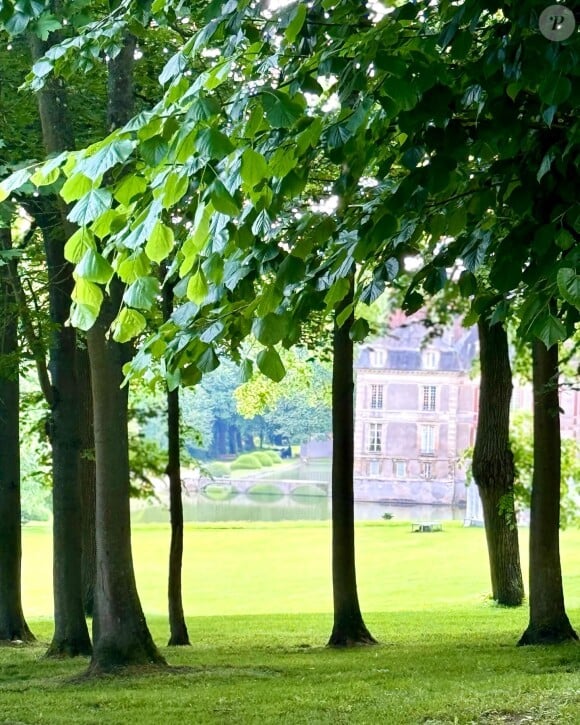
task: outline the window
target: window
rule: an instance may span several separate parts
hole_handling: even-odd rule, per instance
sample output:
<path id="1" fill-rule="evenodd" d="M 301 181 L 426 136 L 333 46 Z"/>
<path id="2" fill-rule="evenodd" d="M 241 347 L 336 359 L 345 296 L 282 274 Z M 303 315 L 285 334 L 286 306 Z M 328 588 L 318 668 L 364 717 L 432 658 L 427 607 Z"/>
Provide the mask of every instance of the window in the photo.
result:
<path id="1" fill-rule="evenodd" d="M 438 365 L 438 353 L 433 350 L 427 350 L 422 352 L 422 365 L 423 369 L 427 369 L 432 370 L 437 369 Z"/>
<path id="2" fill-rule="evenodd" d="M 380 476 L 381 472 L 381 461 L 377 460 L 371 460 L 369 463 L 369 475 L 372 476 Z"/>
<path id="3" fill-rule="evenodd" d="M 371 409 L 383 409 L 383 385 L 373 384 L 371 386 Z"/>
<path id="4" fill-rule="evenodd" d="M 399 460 L 394 462 L 395 472 L 395 478 L 406 478 L 406 461 Z"/>
<path id="5" fill-rule="evenodd" d="M 436 411 L 436 386 L 423 386 L 423 398 L 422 407 L 423 411 Z"/>
<path id="6" fill-rule="evenodd" d="M 384 367 L 385 361 L 385 350 L 379 349 L 370 349 L 370 361 L 371 367 Z"/>
<path id="7" fill-rule="evenodd" d="M 422 478 L 428 480 L 432 479 L 432 464 L 429 462 L 425 462 L 423 463 L 422 464 L 422 468 L 421 472 Z"/>
<path id="8" fill-rule="evenodd" d="M 428 425 L 426 426 L 420 426 L 420 451 L 422 455 L 433 455 L 435 452 L 435 426 Z"/>
<path id="9" fill-rule="evenodd" d="M 368 452 L 381 452 L 382 448 L 382 425 L 377 423 L 370 423 L 368 429 Z"/>

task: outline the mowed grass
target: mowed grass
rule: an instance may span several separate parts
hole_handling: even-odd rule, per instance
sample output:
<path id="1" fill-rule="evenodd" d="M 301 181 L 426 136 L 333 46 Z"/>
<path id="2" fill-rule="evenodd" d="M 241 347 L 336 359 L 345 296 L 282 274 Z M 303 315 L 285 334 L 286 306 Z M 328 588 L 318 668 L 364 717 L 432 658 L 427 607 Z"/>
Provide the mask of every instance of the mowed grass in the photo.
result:
<path id="1" fill-rule="evenodd" d="M 347 651 L 332 651 L 324 647 L 331 629 L 330 540 L 328 524 L 256 524 L 187 526 L 184 568 L 184 602 L 193 647 L 165 649 L 168 632 L 165 614 L 168 528 L 163 526 L 136 527 L 133 537 L 138 586 L 152 632 L 171 665 L 179 666 L 166 672 L 88 680 L 70 679 L 84 670 L 86 661 L 48 661 L 41 658 L 51 634 L 50 537 L 47 528 L 26 527 L 24 541 L 24 607 L 40 644 L 30 647 L 0 648 L 0 723 L 424 723 L 580 723 L 580 645 L 535 648 L 514 647 L 527 622 L 527 609 L 509 610 L 492 606 L 486 596 L 489 591 L 484 531 L 446 522 L 443 533 L 411 534 L 410 525 L 390 521 L 357 525 L 357 552 L 360 599 L 367 623 L 381 645 Z M 562 532 L 562 556 L 567 607 L 574 625 L 580 630 L 580 530 Z M 521 532 L 522 552 L 527 551 L 526 531 Z"/>

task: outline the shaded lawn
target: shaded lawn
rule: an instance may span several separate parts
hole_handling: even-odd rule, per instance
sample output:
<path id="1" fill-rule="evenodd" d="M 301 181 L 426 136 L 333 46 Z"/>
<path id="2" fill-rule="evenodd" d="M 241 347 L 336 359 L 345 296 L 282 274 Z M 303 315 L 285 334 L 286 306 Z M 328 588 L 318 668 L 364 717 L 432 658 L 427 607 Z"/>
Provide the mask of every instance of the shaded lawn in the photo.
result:
<path id="1" fill-rule="evenodd" d="M 70 681 L 87 666 L 84 660 L 53 662 L 41 659 L 51 635 L 50 538 L 47 528 L 25 527 L 25 608 L 34 632 L 42 639 L 38 646 L 0 648 L 0 723 L 127 723 L 165 725 L 176 723 L 549 723 L 580 724 L 580 645 L 518 649 L 514 645 L 527 623 L 526 607 L 513 611 L 495 607 L 485 598 L 488 590 L 487 557 L 483 531 L 446 523 L 442 534 L 411 534 L 409 524 L 382 522 L 357 525 L 357 544 L 361 601 L 368 626 L 382 645 L 342 652 L 323 647 L 331 631 L 329 528 L 325 523 L 290 524 L 188 525 L 184 574 L 185 607 L 193 647 L 163 650 L 170 664 L 191 669 L 90 681 Z M 134 529 L 134 547 L 139 589 L 154 637 L 161 647 L 169 635 L 165 614 L 168 527 L 151 525 Z M 563 531 L 562 548 L 567 605 L 573 624 L 580 630 L 580 531 Z M 523 531 L 521 546 L 525 553 L 527 538 Z"/>

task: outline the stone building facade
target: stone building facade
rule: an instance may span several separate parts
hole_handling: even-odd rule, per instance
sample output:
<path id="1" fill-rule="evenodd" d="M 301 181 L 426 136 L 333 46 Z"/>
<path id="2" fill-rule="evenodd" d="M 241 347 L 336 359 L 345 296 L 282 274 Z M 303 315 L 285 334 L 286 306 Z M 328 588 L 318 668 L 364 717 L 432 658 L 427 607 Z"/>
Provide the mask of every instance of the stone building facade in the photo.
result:
<path id="1" fill-rule="evenodd" d="M 477 419 L 479 384 L 473 365 L 478 345 L 476 327 L 467 330 L 458 323 L 438 337 L 429 338 L 429 330 L 419 317 L 408 318 L 397 314 L 391 321 L 390 332 L 385 338 L 363 347 L 357 363 L 356 380 L 355 463 L 355 495 L 357 499 L 409 503 L 463 505 L 466 500 L 466 469 L 463 452 L 474 444 Z M 565 389 L 560 395 L 562 437 L 574 437 L 580 445 L 580 392 Z M 513 409 L 533 411 L 531 386 L 515 384 L 511 405 Z"/>

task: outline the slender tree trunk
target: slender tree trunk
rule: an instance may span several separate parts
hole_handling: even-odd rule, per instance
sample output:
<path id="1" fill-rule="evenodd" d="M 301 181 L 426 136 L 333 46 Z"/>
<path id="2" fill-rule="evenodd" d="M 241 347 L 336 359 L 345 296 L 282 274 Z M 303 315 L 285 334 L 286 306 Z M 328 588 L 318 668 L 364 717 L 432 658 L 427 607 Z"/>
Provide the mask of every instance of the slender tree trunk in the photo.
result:
<path id="1" fill-rule="evenodd" d="M 167 392 L 168 456 L 166 472 L 169 479 L 170 501 L 171 535 L 169 565 L 168 592 L 168 601 L 170 632 L 169 646 L 185 646 L 190 644 L 183 608 L 182 595 L 183 524 L 183 508 L 181 482 L 180 438 L 180 420 L 179 389 Z M 166 283 L 163 291 L 164 313 L 164 320 L 169 319 L 173 308 L 173 289 L 171 283 Z"/>
<path id="2" fill-rule="evenodd" d="M 481 383 L 477 433 L 473 457 L 473 473 L 482 501 L 489 559 L 493 599 L 505 606 L 520 606 L 523 600 L 524 593 L 513 492 L 515 469 L 509 438 L 509 419 L 512 388 L 512 381 L 507 334 L 501 324 L 490 325 L 487 320 L 481 319 L 478 324 L 480 347 Z"/>
<path id="3" fill-rule="evenodd" d="M 110 284 L 110 294 L 103 303 L 98 320 L 87 334 L 93 395 L 96 468 L 96 554 L 97 572 L 93 626 L 94 651 L 88 673 L 96 674 L 131 665 L 166 664 L 154 643 L 147 626 L 136 588 L 131 546 L 130 513 L 130 476 L 128 446 L 128 388 L 123 386 L 123 365 L 130 359 L 131 349 L 129 345 L 114 342 L 107 333 L 121 302 L 123 287 L 119 278 L 114 278 Z M 108 115 L 109 127 L 113 129 L 125 123 L 131 115 L 133 99 L 132 70 L 136 39 L 128 36 L 121 52 L 109 64 L 109 96 Z"/>
<path id="4" fill-rule="evenodd" d="M 79 474 L 81 498 L 81 561 L 82 593 L 85 615 L 92 617 L 94 610 L 94 593 L 96 577 L 96 542 L 95 519 L 96 495 L 96 480 L 93 411 L 89 358 L 87 348 L 77 348 L 77 373 L 79 388 L 80 410 L 81 414 L 80 421 L 80 465 Z"/>
<path id="5" fill-rule="evenodd" d="M 334 614 L 334 624 L 328 645 L 338 647 L 377 643 L 363 622 L 358 598 L 355 565 L 354 494 L 353 468 L 354 462 L 354 413 L 353 406 L 354 388 L 353 365 L 353 344 L 349 334 L 353 320 L 352 315 L 340 328 L 335 321 L 333 339 L 332 406 L 333 451 L 332 462 L 332 567 Z M 337 310 L 336 316 L 352 301 L 352 292 Z"/>
<path id="6" fill-rule="evenodd" d="M 0 267 L 0 355 L 1 363 L 0 386 L 0 641 L 30 641 L 35 640 L 24 618 L 21 599 L 21 559 L 22 555 L 21 534 L 20 465 L 19 417 L 19 378 L 17 322 L 18 317 L 16 300 L 10 277 L 16 274 L 15 264 L 10 262 Z M 11 234 L 9 228 L 0 228 L 0 249 L 8 251 L 11 247 Z"/>
<path id="7" fill-rule="evenodd" d="M 579 638 L 571 625 L 565 610 L 559 547 L 561 465 L 559 399 L 557 385 L 559 366 L 557 344 L 549 349 L 538 339 L 533 344 L 534 440 L 534 468 L 532 486 L 530 532 L 530 617 L 528 627 L 519 641 L 519 645 L 552 644 Z"/>
<path id="8" fill-rule="evenodd" d="M 37 221 L 43 232 L 48 271 L 51 321 L 53 325 L 50 347 L 50 368 L 52 389 L 49 434 L 52 447 L 53 491 L 53 532 L 54 538 L 53 571 L 55 611 L 55 631 L 47 656 L 71 656 L 91 654 L 91 645 L 83 608 L 81 588 L 81 539 L 78 518 L 80 510 L 79 461 L 80 450 L 79 401 L 75 362 L 76 348 L 76 336 L 74 328 L 65 325 L 70 313 L 70 297 L 73 286 L 72 267 L 64 258 L 64 247 L 71 229 L 66 219 L 66 210 L 57 199 L 49 199 L 47 203 L 39 203 Z M 68 111 L 67 98 L 62 79 L 50 79 L 37 96 L 44 144 L 48 153 L 60 152 L 74 147 L 74 138 Z M 30 43 L 33 59 L 38 60 L 49 46 L 31 35 Z"/>

